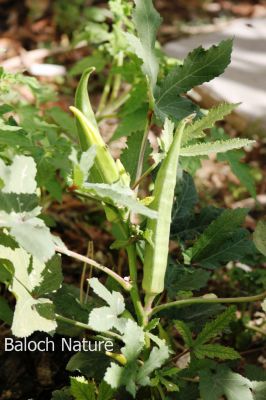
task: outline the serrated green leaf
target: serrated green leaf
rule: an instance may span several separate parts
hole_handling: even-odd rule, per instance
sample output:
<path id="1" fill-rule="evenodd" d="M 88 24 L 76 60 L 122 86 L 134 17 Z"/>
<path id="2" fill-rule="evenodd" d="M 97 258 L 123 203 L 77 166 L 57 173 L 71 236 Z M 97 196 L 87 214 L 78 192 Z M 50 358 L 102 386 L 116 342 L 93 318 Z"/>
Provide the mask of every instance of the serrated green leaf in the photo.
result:
<path id="1" fill-rule="evenodd" d="M 37 185 L 36 184 L 35 177 L 37 172 L 36 165 L 33 158 L 24 156 L 15 156 L 12 165 L 6 166 L 0 158 L 0 177 L 4 183 L 4 188 L 1 190 L 5 193 L 18 193 L 16 194 L 25 193 L 35 193 Z"/>
<path id="2" fill-rule="evenodd" d="M 6 299 L 0 296 L 0 320 L 3 321 L 9 325 L 13 324 L 12 323 L 13 317 L 13 312 L 8 303 Z M 0 263 L 0 267 L 1 269 L 1 265 Z"/>
<path id="3" fill-rule="evenodd" d="M 248 139 L 242 139 L 236 138 L 234 139 L 224 140 L 197 144 L 192 145 L 184 147 L 182 147 L 180 151 L 180 155 L 184 157 L 189 157 L 209 155 L 209 154 L 214 153 L 226 152 L 234 149 L 238 149 L 254 143 L 256 142 Z"/>
<path id="4" fill-rule="evenodd" d="M 168 358 L 169 356 L 169 349 L 164 340 L 162 340 L 149 333 L 150 339 L 155 340 L 158 347 L 154 346 L 152 350 L 149 356 L 149 357 L 140 368 L 137 375 L 137 381 L 140 385 L 144 386 L 149 385 L 150 381 L 149 375 L 155 370 L 160 368 Z"/>
<path id="5" fill-rule="evenodd" d="M 235 317 L 235 313 L 236 309 L 234 306 L 230 306 L 221 314 L 214 320 L 210 322 L 207 323 L 197 337 L 194 342 L 194 346 L 196 347 L 205 343 L 219 334 L 226 328 Z"/>
<path id="6" fill-rule="evenodd" d="M 232 236 L 239 227 L 244 221 L 245 217 L 247 213 L 247 209 L 237 209 L 233 210 L 226 210 L 221 213 L 207 228 L 198 239 L 190 250 L 191 261 L 201 263 L 201 261 L 210 256 L 210 254 L 216 253 L 217 255 L 221 250 L 223 253 L 223 248 L 225 241 L 232 239 Z"/>
<path id="7" fill-rule="evenodd" d="M 10 229 L 10 235 L 15 238 L 19 245 L 35 257 L 39 259 L 40 261 L 45 262 L 53 256 L 55 249 L 53 238 L 49 230 L 41 219 L 36 217 L 35 215 L 40 213 L 39 207 L 30 212 L 14 213 L 8 214 L 4 211 L 0 211 L 0 227 L 4 227 Z"/>
<path id="8" fill-rule="evenodd" d="M 104 381 L 102 381 L 99 386 L 99 388 L 97 400 L 112 400 L 113 398 L 113 392 L 110 386 Z"/>
<path id="9" fill-rule="evenodd" d="M 139 107 L 139 108 L 130 113 L 125 114 L 127 115 L 122 115 L 121 121 L 118 126 L 112 137 L 111 141 L 117 140 L 122 137 L 127 137 L 134 133 L 139 131 L 143 132 L 144 130 L 147 118 L 148 107 L 147 103 L 141 103 Z"/>
<path id="10" fill-rule="evenodd" d="M 121 350 L 122 354 L 126 357 L 127 362 L 131 362 L 137 358 L 141 351 L 144 345 L 145 341 L 144 332 L 142 328 L 137 325 L 137 323 L 129 319 L 126 323 L 124 332 L 123 337 L 123 341 L 125 345 Z"/>
<path id="11" fill-rule="evenodd" d="M 12 131 L 8 132 L 0 130 L 0 145 L 5 145 L 14 147 L 19 146 L 23 148 L 27 148 L 32 146 L 32 144 L 30 140 L 26 135 L 26 133 L 22 130 L 18 131 Z"/>
<path id="12" fill-rule="evenodd" d="M 256 184 L 255 179 L 252 173 L 252 167 L 248 164 L 245 163 L 241 160 L 245 154 L 245 152 L 241 150 L 232 150 L 234 151 L 229 151 L 225 153 L 219 154 L 217 158 L 219 162 L 220 161 L 224 161 L 228 162 L 232 171 L 240 181 L 243 186 L 247 188 L 252 197 L 255 198 L 256 196 Z"/>
<path id="13" fill-rule="evenodd" d="M 239 353 L 233 349 L 229 347 L 223 346 L 219 344 L 203 344 L 195 347 L 193 351 L 196 357 L 200 359 L 204 359 L 205 357 L 212 358 L 217 358 L 223 360 L 232 360 L 237 359 L 241 357 Z"/>
<path id="14" fill-rule="evenodd" d="M 185 266 L 175 264 L 171 259 L 167 268 L 165 280 L 165 287 L 170 298 L 176 298 L 178 291 L 191 291 L 198 290 L 205 286 L 208 281 L 210 276 L 210 272 L 200 268 L 195 269 L 190 267 L 189 268 L 183 267 Z"/>
<path id="15" fill-rule="evenodd" d="M 254 242 L 256 247 L 262 254 L 266 256 L 266 221 L 262 220 L 260 221 L 259 221 L 256 227 L 255 231 L 253 235 Z"/>
<path id="16" fill-rule="evenodd" d="M 111 185 L 105 184 L 99 184 L 85 183 L 83 186 L 82 191 L 89 193 L 95 194 L 97 198 L 101 199 L 108 204 L 114 204 L 118 206 L 123 206 L 134 212 L 149 217 L 147 218 L 156 219 L 157 217 L 157 212 L 147 207 L 142 205 L 141 203 L 134 199 L 133 192 L 130 188 L 121 185 L 116 183 Z"/>
<path id="17" fill-rule="evenodd" d="M 59 107 L 53 107 L 47 111 L 47 115 L 51 117 L 56 124 L 61 128 L 63 132 L 65 132 L 69 134 L 71 138 L 76 138 L 77 136 L 77 130 L 75 122 L 73 118 Z"/>
<path id="18" fill-rule="evenodd" d="M 200 138 L 205 136 L 204 130 L 212 128 L 217 121 L 222 120 L 225 116 L 229 114 L 236 108 L 238 104 L 222 103 L 217 106 L 210 109 L 207 114 L 193 122 L 193 123 L 186 126 L 182 140 L 183 145 L 189 141 L 195 139 Z"/>
<path id="19" fill-rule="evenodd" d="M 194 208 L 198 201 L 198 197 L 196 189 L 193 178 L 187 172 L 183 172 L 181 177 L 178 176 L 176 185 L 175 190 L 175 197 L 172 212 L 171 233 L 171 237 L 175 237 L 177 233 L 181 231 L 187 227 L 190 221 L 194 215 Z"/>
<path id="20" fill-rule="evenodd" d="M 47 262 L 43 271 L 42 272 L 41 276 L 42 280 L 40 285 L 34 288 L 33 293 L 34 297 L 39 297 L 46 294 L 50 293 L 58 289 L 61 285 L 63 280 L 63 276 L 61 266 L 61 257 L 57 254 L 56 254 Z"/>
<path id="21" fill-rule="evenodd" d="M 208 370 L 204 370 L 200 372 L 200 391 L 201 397 L 205 400 L 219 400 L 223 394 L 225 395 L 227 400 L 254 400 L 250 389 L 251 383 L 250 381 L 239 374 L 232 372 L 228 367 L 224 366 L 220 366 L 214 374 Z"/>
<path id="22" fill-rule="evenodd" d="M 250 238 L 249 232 L 245 229 L 239 228 L 233 233 L 224 241 L 223 245 L 217 247 L 213 247 L 212 252 L 201 257 L 199 262 L 201 266 L 205 268 L 209 268 L 213 269 L 230 261 L 242 260 L 245 256 L 254 254 L 254 246 Z"/>
<path id="23" fill-rule="evenodd" d="M 58 390 L 53 391 L 52 395 L 52 399 L 50 400 L 73 400 L 73 397 L 71 395 L 70 389 L 65 387 L 65 388 Z"/>
<path id="24" fill-rule="evenodd" d="M 138 57 L 142 59 L 143 63 L 142 69 L 144 74 L 148 76 L 152 87 L 156 84 L 159 67 L 158 61 L 155 52 L 155 46 L 156 34 L 162 20 L 160 16 L 153 6 L 152 0 L 147 0 L 143 2 L 142 0 L 135 0 L 136 7 L 133 12 L 133 22 L 137 31 L 138 37 L 130 33 L 126 33 L 126 37 L 136 53 Z"/>
<path id="25" fill-rule="evenodd" d="M 92 383 L 87 381 L 84 377 L 72 377 L 70 378 L 71 388 L 70 386 L 71 394 L 74 396 L 75 400 L 96 400 L 95 394 L 95 390 L 96 390 L 95 384 Z"/>
<path id="26" fill-rule="evenodd" d="M 89 316 L 89 325 L 97 331 L 104 332 L 114 327 L 121 332 L 123 332 L 125 328 L 126 318 L 117 318 L 125 311 L 125 305 L 123 297 L 120 292 L 113 291 L 112 293 L 107 290 L 100 282 L 97 278 L 92 278 L 89 280 L 90 286 L 94 292 L 108 304 L 108 306 L 98 308 L 94 308 L 91 312 Z"/>
<path id="27" fill-rule="evenodd" d="M 192 347 L 193 344 L 192 333 L 190 329 L 187 324 L 186 324 L 182 321 L 176 321 L 178 320 L 174 321 L 174 325 L 178 332 L 182 337 L 185 343 L 188 348 Z"/>
<path id="28" fill-rule="evenodd" d="M 223 73 L 230 61 L 232 49 L 232 40 L 231 39 L 220 42 L 217 46 L 213 46 L 206 50 L 201 47 L 198 48 L 189 53 L 182 65 L 178 65 L 169 73 L 156 93 L 156 113 L 162 120 L 166 117 L 171 117 L 176 119 L 180 119 L 178 107 L 179 109 L 180 94 L 186 93 L 189 90 L 196 86 L 209 81 Z"/>
<path id="29" fill-rule="evenodd" d="M 66 370 L 71 372 L 75 372 L 77 371 L 84 375 L 88 378 L 92 378 L 98 381 L 103 379 L 106 370 L 110 364 L 110 358 L 103 353 L 99 352 L 79 352 L 70 358 L 67 365 Z"/>
<path id="30" fill-rule="evenodd" d="M 43 278 L 42 273 L 45 268 L 45 264 L 40 263 L 38 259 L 32 257 L 21 248 L 13 250 L 6 247 L 0 246 L 0 251 L 1 257 L 8 259 L 14 265 L 14 277 L 10 289 L 15 295 L 17 300 L 12 325 L 12 331 L 15 336 L 20 337 L 25 337 L 30 335 L 35 331 L 39 331 L 50 332 L 55 330 L 57 325 L 55 320 L 52 320 L 41 317 L 36 309 L 36 305 L 46 305 L 50 306 L 53 303 L 49 300 L 44 298 L 34 298 L 31 294 L 35 287 L 41 284 Z"/>

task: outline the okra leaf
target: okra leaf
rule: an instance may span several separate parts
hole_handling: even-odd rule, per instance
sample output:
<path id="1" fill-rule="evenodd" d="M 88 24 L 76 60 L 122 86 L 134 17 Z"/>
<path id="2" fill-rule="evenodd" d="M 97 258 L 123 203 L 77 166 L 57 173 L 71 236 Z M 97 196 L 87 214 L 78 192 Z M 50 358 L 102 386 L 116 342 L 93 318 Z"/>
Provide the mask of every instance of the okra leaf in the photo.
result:
<path id="1" fill-rule="evenodd" d="M 71 393 L 75 400 L 96 400 L 95 391 L 96 391 L 96 387 L 94 383 L 90 382 L 83 377 L 79 376 L 80 377 L 70 377 L 70 389 Z"/>
<path id="2" fill-rule="evenodd" d="M 157 217 L 157 212 L 141 204 L 141 203 L 134 199 L 133 192 L 130 188 L 122 186 L 119 184 L 114 184 L 110 185 L 106 184 L 99 184 L 85 183 L 82 190 L 87 193 L 90 193 L 108 204 L 114 204 L 121 207 L 125 207 L 131 211 L 149 217 L 147 218 L 156 219 Z"/>
<path id="3" fill-rule="evenodd" d="M 197 358 L 202 359 L 206 357 L 211 358 L 217 358 L 221 360 L 232 360 L 237 359 L 241 357 L 239 353 L 233 349 L 229 347 L 223 346 L 219 344 L 202 344 L 204 345 L 199 345 L 194 348 L 193 352 Z"/>
<path id="4" fill-rule="evenodd" d="M 214 252 L 218 258 L 219 252 L 223 252 L 223 247 L 226 241 L 232 239 L 233 234 L 237 231 L 243 222 L 247 213 L 247 209 L 236 209 L 234 210 L 226 210 L 221 213 L 205 230 L 191 248 L 186 252 L 190 259 L 190 262 L 194 262 L 201 263 L 201 260 L 208 259 Z M 236 259 L 239 258 L 239 254 L 235 254 Z"/>
<path id="5" fill-rule="evenodd" d="M 129 43 L 132 47 L 139 58 L 142 59 L 143 63 L 142 69 L 144 74 L 148 76 L 152 88 L 155 86 L 159 68 L 159 64 L 156 56 L 155 49 L 156 34 L 162 20 L 160 16 L 153 6 L 152 0 L 147 0 L 143 2 L 142 0 L 135 0 L 136 7 L 133 12 L 133 22 L 137 31 L 138 37 L 130 33 L 125 33 Z"/>
<path id="6" fill-rule="evenodd" d="M 204 137 L 205 135 L 204 130 L 212 128 L 216 122 L 223 119 L 227 115 L 231 113 L 239 104 L 222 103 L 217 106 L 210 109 L 207 114 L 198 119 L 191 124 L 187 125 L 184 131 L 182 142 L 184 144 L 191 140 Z"/>
<path id="7" fill-rule="evenodd" d="M 122 137 L 127 137 L 131 135 L 136 132 L 140 131 L 143 132 L 146 124 L 147 117 L 148 107 L 147 103 L 142 103 L 139 108 L 135 109 L 134 111 L 121 116 L 121 120 L 118 126 L 111 139 L 112 141 L 117 140 Z"/>
<path id="8" fill-rule="evenodd" d="M 256 247 L 262 254 L 266 256 L 266 221 L 262 220 L 260 221 L 259 221 L 256 227 L 255 231 L 253 235 L 254 242 Z"/>
<path id="9" fill-rule="evenodd" d="M 213 46 L 206 50 L 201 47 L 198 48 L 189 53 L 182 65 L 177 65 L 165 78 L 160 87 L 157 88 L 155 95 L 156 102 L 155 109 L 158 116 L 163 119 L 168 116 L 176 119 L 180 119 L 178 112 L 182 99 L 179 95 L 185 93 L 194 87 L 209 81 L 223 73 L 225 69 L 230 62 L 232 49 L 232 40 L 230 39 L 220 42 L 217 46 Z M 190 112 L 192 109 L 192 103 L 190 103 Z"/>
<path id="10" fill-rule="evenodd" d="M 245 229 L 239 228 L 226 239 L 223 244 L 212 248 L 212 252 L 203 256 L 197 261 L 202 267 L 207 268 L 213 269 L 220 266 L 221 264 L 225 264 L 230 261 L 242 260 L 245 256 L 254 254 L 256 251 L 254 245 L 250 239 L 250 235 L 249 231 Z"/>
<path id="11" fill-rule="evenodd" d="M 169 357 L 169 349 L 164 340 L 162 340 L 149 333 L 149 337 L 156 342 L 157 346 L 154 346 L 148 358 L 140 368 L 137 375 L 137 381 L 141 386 L 145 386 L 150 384 L 150 377 L 151 373 L 160 368 Z"/>
<path id="12" fill-rule="evenodd" d="M 176 320 L 175 322 L 174 320 L 174 325 L 178 332 L 182 337 L 185 343 L 188 348 L 192 347 L 193 344 L 192 333 L 190 329 L 187 324 L 186 324 L 182 321 L 180 321 Z"/>
<path id="13" fill-rule="evenodd" d="M 186 146 L 181 148 L 180 153 L 181 156 L 186 157 L 202 156 L 211 154 L 212 153 L 217 153 L 226 152 L 230 150 L 237 149 L 250 145 L 256 142 L 248 139 L 242 139 L 236 138 L 222 141 L 216 141 L 212 142 L 202 143 Z"/>
<path id="14" fill-rule="evenodd" d="M 32 294 L 35 288 L 43 282 L 43 272 L 45 269 L 45 264 L 42 263 L 37 259 L 31 256 L 24 250 L 20 248 L 13 250 L 6 247 L 0 246 L 0 251 L 1 257 L 5 258 L 14 264 L 14 274 L 10 291 L 15 295 L 17 300 L 11 329 L 13 334 L 18 337 L 26 337 L 37 331 L 51 332 L 55 330 L 57 325 L 55 319 L 50 316 L 51 315 L 50 311 L 53 304 L 51 301 L 45 298 L 35 298 Z M 49 319 L 42 316 L 44 311 L 49 311 Z M 38 311 L 38 307 L 40 307 L 42 311 L 42 315 Z"/>
<path id="15" fill-rule="evenodd" d="M 143 131 L 138 131 L 131 135 L 130 136 L 127 141 L 127 147 L 123 151 L 121 155 L 121 160 L 126 170 L 129 174 L 131 178 L 131 183 L 135 182 L 136 175 L 139 156 L 139 151 L 143 137 Z M 148 142 L 145 150 L 143 170 L 144 172 L 149 168 L 148 159 L 152 151 L 150 144 Z"/>
<path id="16" fill-rule="evenodd" d="M 240 160 L 245 156 L 245 152 L 241 150 L 234 150 L 224 153 L 218 154 L 217 161 L 224 161 L 228 162 L 233 173 L 234 173 L 241 183 L 249 192 L 253 198 L 256 198 L 256 184 L 255 179 L 252 173 L 252 167 L 248 164 L 247 164 Z"/>
<path id="17" fill-rule="evenodd" d="M 43 220 L 37 217 L 41 213 L 41 208 L 37 206 L 36 185 L 35 177 L 36 173 L 36 166 L 34 161 L 31 157 L 19 156 L 15 156 L 13 164 L 7 167 L 0 159 L 0 179 L 2 179 L 4 186 L 0 192 L 0 227 L 8 228 L 11 236 L 15 238 L 19 245 L 41 261 L 46 262 L 55 253 L 53 238 L 49 230 L 46 226 Z"/>
<path id="18" fill-rule="evenodd" d="M 210 272 L 200 268 L 196 269 L 192 267 L 187 268 L 181 265 L 178 265 L 171 260 L 170 261 L 167 268 L 165 280 L 165 287 L 170 298 L 174 299 L 179 291 L 196 291 L 206 286 L 210 276 Z"/>
<path id="19" fill-rule="evenodd" d="M 218 366 L 215 372 L 213 372 L 210 370 L 204 370 L 200 372 L 200 391 L 201 397 L 205 400 L 218 400 L 224 395 L 227 400 L 254 400 L 253 396 L 251 392 L 252 383 L 246 378 L 237 373 L 231 371 L 228 367 L 224 366 Z"/>
<path id="20" fill-rule="evenodd" d="M 94 308 L 91 312 L 89 316 L 89 325 L 97 331 L 104 332 L 110 329 L 115 328 L 121 332 L 124 332 L 126 319 L 119 317 L 125 309 L 125 305 L 123 297 L 120 293 L 115 291 L 111 292 L 104 287 L 97 278 L 91 278 L 89 281 L 90 285 L 96 294 L 106 302 L 109 305 L 98 308 Z"/>
<path id="21" fill-rule="evenodd" d="M 67 365 L 66 370 L 72 372 L 79 372 L 88 378 L 92 378 L 100 382 L 103 378 L 106 370 L 110 364 L 110 358 L 103 352 L 94 352 L 79 352 L 70 358 Z"/>
<path id="22" fill-rule="evenodd" d="M 13 316 L 13 312 L 8 303 L 6 299 L 2 297 L 0 297 L 0 320 L 3 321 L 9 325 L 13 324 L 12 323 Z M 0 265 L 1 267 L 1 263 Z"/>
<path id="23" fill-rule="evenodd" d="M 214 320 L 210 322 L 207 323 L 199 334 L 194 342 L 194 346 L 196 347 L 200 345 L 204 344 L 211 339 L 215 337 L 219 334 L 230 324 L 233 319 L 235 319 L 235 314 L 236 310 L 235 306 L 230 306 L 221 314 Z"/>
<path id="24" fill-rule="evenodd" d="M 22 193 L 24 194 L 28 193 L 30 194 L 35 193 L 37 186 L 35 178 L 37 172 L 36 165 L 33 158 L 24 156 L 14 156 L 13 162 L 10 166 L 6 166 L 0 158 L 0 177 L 4 183 L 4 188 L 1 190 L 5 193 L 14 193 L 18 194 Z"/>
<path id="25" fill-rule="evenodd" d="M 183 172 L 181 178 L 178 170 L 178 174 L 177 183 L 175 189 L 175 197 L 172 212 L 171 232 L 171 236 L 174 237 L 178 231 L 179 232 L 187 227 L 190 221 L 194 215 L 194 208 L 198 201 L 198 197 L 194 182 L 192 177 L 187 172 Z"/>
<path id="26" fill-rule="evenodd" d="M 125 345 L 121 350 L 122 354 L 126 357 L 127 362 L 131 362 L 137 359 L 141 351 L 144 346 L 145 342 L 144 330 L 139 326 L 138 326 L 136 322 L 129 319 L 126 323 L 125 328 L 123 335 L 123 341 Z"/>

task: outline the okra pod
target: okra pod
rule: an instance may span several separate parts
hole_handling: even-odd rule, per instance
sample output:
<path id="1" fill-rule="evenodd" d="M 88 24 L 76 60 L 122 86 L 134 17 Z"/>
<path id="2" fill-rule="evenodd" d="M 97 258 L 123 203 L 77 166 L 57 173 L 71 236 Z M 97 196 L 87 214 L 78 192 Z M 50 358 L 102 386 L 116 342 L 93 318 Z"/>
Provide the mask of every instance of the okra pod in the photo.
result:
<path id="1" fill-rule="evenodd" d="M 177 172 L 178 163 L 182 137 L 186 121 L 184 119 L 179 125 L 174 136 L 173 141 L 166 157 L 163 161 L 156 178 L 154 188 L 153 195 L 154 199 L 150 207 L 158 212 L 158 218 L 153 220 L 149 219 L 146 227 L 152 232 L 152 244 L 147 242 L 145 246 L 144 261 L 144 275 L 142 285 L 145 292 L 148 298 L 152 298 L 164 290 L 164 281 L 167 264 L 169 244 L 169 240 L 171 220 L 171 215 L 173 203 Z"/>
<path id="2" fill-rule="evenodd" d="M 83 73 L 76 91 L 75 100 L 75 107 L 70 107 L 76 118 L 78 132 L 80 144 L 82 151 L 85 151 L 93 145 L 96 145 L 96 153 L 95 162 L 91 170 L 90 176 L 92 181 L 100 183 L 113 183 L 119 180 L 120 176 L 116 164 L 107 147 L 99 131 L 95 116 L 91 106 L 87 88 L 90 75 L 94 68 L 88 68 Z"/>

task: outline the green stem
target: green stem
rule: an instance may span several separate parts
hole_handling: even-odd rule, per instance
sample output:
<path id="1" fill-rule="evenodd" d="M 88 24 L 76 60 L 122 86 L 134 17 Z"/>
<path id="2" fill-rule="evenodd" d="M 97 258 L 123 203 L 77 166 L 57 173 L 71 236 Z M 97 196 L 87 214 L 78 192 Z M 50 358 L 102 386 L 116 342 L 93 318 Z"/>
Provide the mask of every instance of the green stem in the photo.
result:
<path id="1" fill-rule="evenodd" d="M 78 260 L 89 264 L 95 268 L 105 273 L 110 276 L 114 279 L 127 291 L 131 291 L 132 287 L 131 283 L 126 281 L 116 273 L 110 269 L 106 267 L 101 265 L 94 260 L 85 256 L 81 255 L 78 253 L 71 251 L 66 248 L 62 248 L 58 246 L 55 246 L 55 248 L 56 252 L 67 255 L 68 256 Z"/>
<path id="2" fill-rule="evenodd" d="M 147 119 L 146 123 L 143 137 L 140 149 L 139 157 L 137 166 L 136 177 L 136 181 L 137 183 L 139 179 L 140 180 L 142 173 L 144 159 L 147 142 L 150 126 L 153 114 L 153 110 L 149 110 L 147 115 Z M 135 188 L 135 191 L 137 194 L 139 185 L 138 184 Z"/>
<path id="3" fill-rule="evenodd" d="M 132 301 L 137 317 L 139 324 L 143 326 L 145 318 L 145 313 L 143 307 L 140 297 L 138 287 L 137 261 L 137 257 L 135 244 L 129 244 L 126 248 L 128 259 L 130 278 L 132 289 L 131 287 L 130 294 Z M 124 239 L 127 239 L 129 236 L 129 229 L 127 225 L 121 221 L 119 224 L 119 227 Z"/>
<path id="4" fill-rule="evenodd" d="M 132 185 L 131 189 L 133 190 L 141 183 L 143 179 L 147 176 L 154 170 L 157 165 L 157 163 L 152 164 L 144 173 L 143 173 L 139 179 L 135 181 L 136 182 Z"/>
<path id="5" fill-rule="evenodd" d="M 111 74 L 109 74 L 109 75 L 106 82 L 103 90 L 103 94 L 102 95 L 98 106 L 97 115 L 100 115 L 104 108 L 105 108 L 108 96 L 110 92 L 111 87 L 111 83 L 113 75 Z"/>
<path id="6" fill-rule="evenodd" d="M 257 295 L 241 297 L 229 298 L 206 298 L 202 297 L 194 298 L 179 300 L 172 302 L 164 304 L 159 305 L 153 308 L 153 309 L 150 314 L 151 315 L 157 314 L 159 312 L 165 309 L 167 309 L 173 307 L 181 307 L 190 305 L 195 304 L 204 304 L 227 303 L 238 303 L 253 302 L 257 301 L 262 300 L 266 297 L 266 292 Z"/>
<path id="7" fill-rule="evenodd" d="M 110 98 L 111 103 L 113 101 L 117 98 L 120 89 L 121 83 L 121 74 L 116 74 L 114 80 L 112 92 Z M 117 66 L 120 67 L 123 65 L 124 54 L 123 51 L 120 51 L 117 56 Z"/>
<path id="8" fill-rule="evenodd" d="M 55 314 L 56 320 L 59 321 L 75 326 L 79 328 L 91 331 L 95 331 L 95 329 L 84 323 L 77 321 L 71 319 L 60 315 L 59 314 Z M 119 335 L 113 332 L 109 331 L 102 333 L 103 335 L 117 340 L 122 341 L 122 337 Z"/>
<path id="9" fill-rule="evenodd" d="M 254 331 L 264 336 L 266 336 L 266 331 L 258 327 L 248 325 L 247 323 L 246 325 L 245 325 L 247 329 Z"/>
<path id="10" fill-rule="evenodd" d="M 133 244 L 129 246 L 128 245 L 126 250 L 127 250 L 129 266 L 130 276 L 131 280 L 132 288 L 130 292 L 131 297 L 137 317 L 138 321 L 141 326 L 144 324 L 145 319 L 145 315 L 142 303 L 140 297 L 137 282 L 138 277 L 137 276 L 137 259 L 135 246 Z"/>

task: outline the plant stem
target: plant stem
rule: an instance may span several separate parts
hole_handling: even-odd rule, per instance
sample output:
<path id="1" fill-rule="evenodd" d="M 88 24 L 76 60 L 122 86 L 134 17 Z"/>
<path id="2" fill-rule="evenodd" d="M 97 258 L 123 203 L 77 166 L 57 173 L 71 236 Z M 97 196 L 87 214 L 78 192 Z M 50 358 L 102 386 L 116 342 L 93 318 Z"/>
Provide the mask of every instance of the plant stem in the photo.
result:
<path id="1" fill-rule="evenodd" d="M 143 325 L 144 321 L 144 316 L 145 316 L 138 289 L 137 282 L 138 277 L 137 276 L 137 259 L 135 246 L 133 244 L 129 246 L 128 246 L 126 250 L 127 250 L 129 266 L 130 276 L 131 280 L 132 288 L 130 291 L 131 298 L 134 306 L 138 321 L 140 325 Z"/>
<path id="2" fill-rule="evenodd" d="M 105 107 L 109 93 L 111 88 L 112 74 L 109 74 L 109 75 L 106 82 L 103 90 L 103 94 L 102 95 L 98 106 L 97 115 L 100 115 L 103 110 Z"/>
<path id="3" fill-rule="evenodd" d="M 224 303 L 238 303 L 253 302 L 257 301 L 262 300 L 266 297 L 266 292 L 257 295 L 241 297 L 229 298 L 206 298 L 202 297 L 194 298 L 179 300 L 172 302 L 164 304 L 159 305 L 153 308 L 153 309 L 149 315 L 153 315 L 165 309 L 167 309 L 173 307 L 181 307 L 190 305 L 195 304 L 201 304 Z"/>
<path id="4" fill-rule="evenodd" d="M 120 89 L 121 83 L 121 74 L 116 74 L 114 79 L 112 92 L 110 98 L 111 103 L 113 101 L 117 98 Z M 117 66 L 120 67 L 123 65 L 124 54 L 123 51 L 120 51 L 117 56 Z"/>
<path id="5" fill-rule="evenodd" d="M 81 277 L 80 284 L 80 303 L 83 304 L 84 286 L 86 276 L 87 266 L 88 265 L 85 261 L 84 263 Z M 93 242 L 91 241 L 89 241 L 87 251 L 87 257 L 93 258 Z"/>
<path id="6" fill-rule="evenodd" d="M 143 166 L 144 159 L 147 142 L 150 126 L 153 114 L 153 110 L 149 110 L 147 115 L 147 119 L 143 137 L 141 145 L 140 151 L 137 168 L 136 175 L 136 182 L 141 178 Z M 138 187 L 139 185 L 138 184 L 135 188 L 135 192 L 137 193 L 138 191 Z"/>
<path id="7" fill-rule="evenodd" d="M 138 185 L 139 187 L 140 182 L 154 170 L 157 165 L 156 163 L 155 163 L 151 165 L 142 175 L 138 180 L 137 179 L 133 185 L 132 185 L 131 189 L 134 190 Z"/>
<path id="8" fill-rule="evenodd" d="M 93 331 L 95 331 L 95 329 L 84 323 L 77 321 L 71 319 L 60 315 L 59 314 L 55 314 L 56 320 L 72 325 L 82 329 Z M 122 337 L 114 332 L 108 331 L 103 333 L 102 334 L 106 336 L 117 340 L 122 341 Z"/>
<path id="9" fill-rule="evenodd" d="M 66 248 L 62 248 L 58 246 L 55 246 L 55 248 L 56 252 L 67 255 L 68 256 L 78 260 L 89 264 L 95 268 L 105 273 L 110 276 L 114 279 L 127 291 L 131 291 L 132 287 L 131 283 L 126 281 L 116 273 L 110 269 L 106 267 L 101 265 L 92 259 L 82 255 L 73 251 L 71 251 Z"/>

